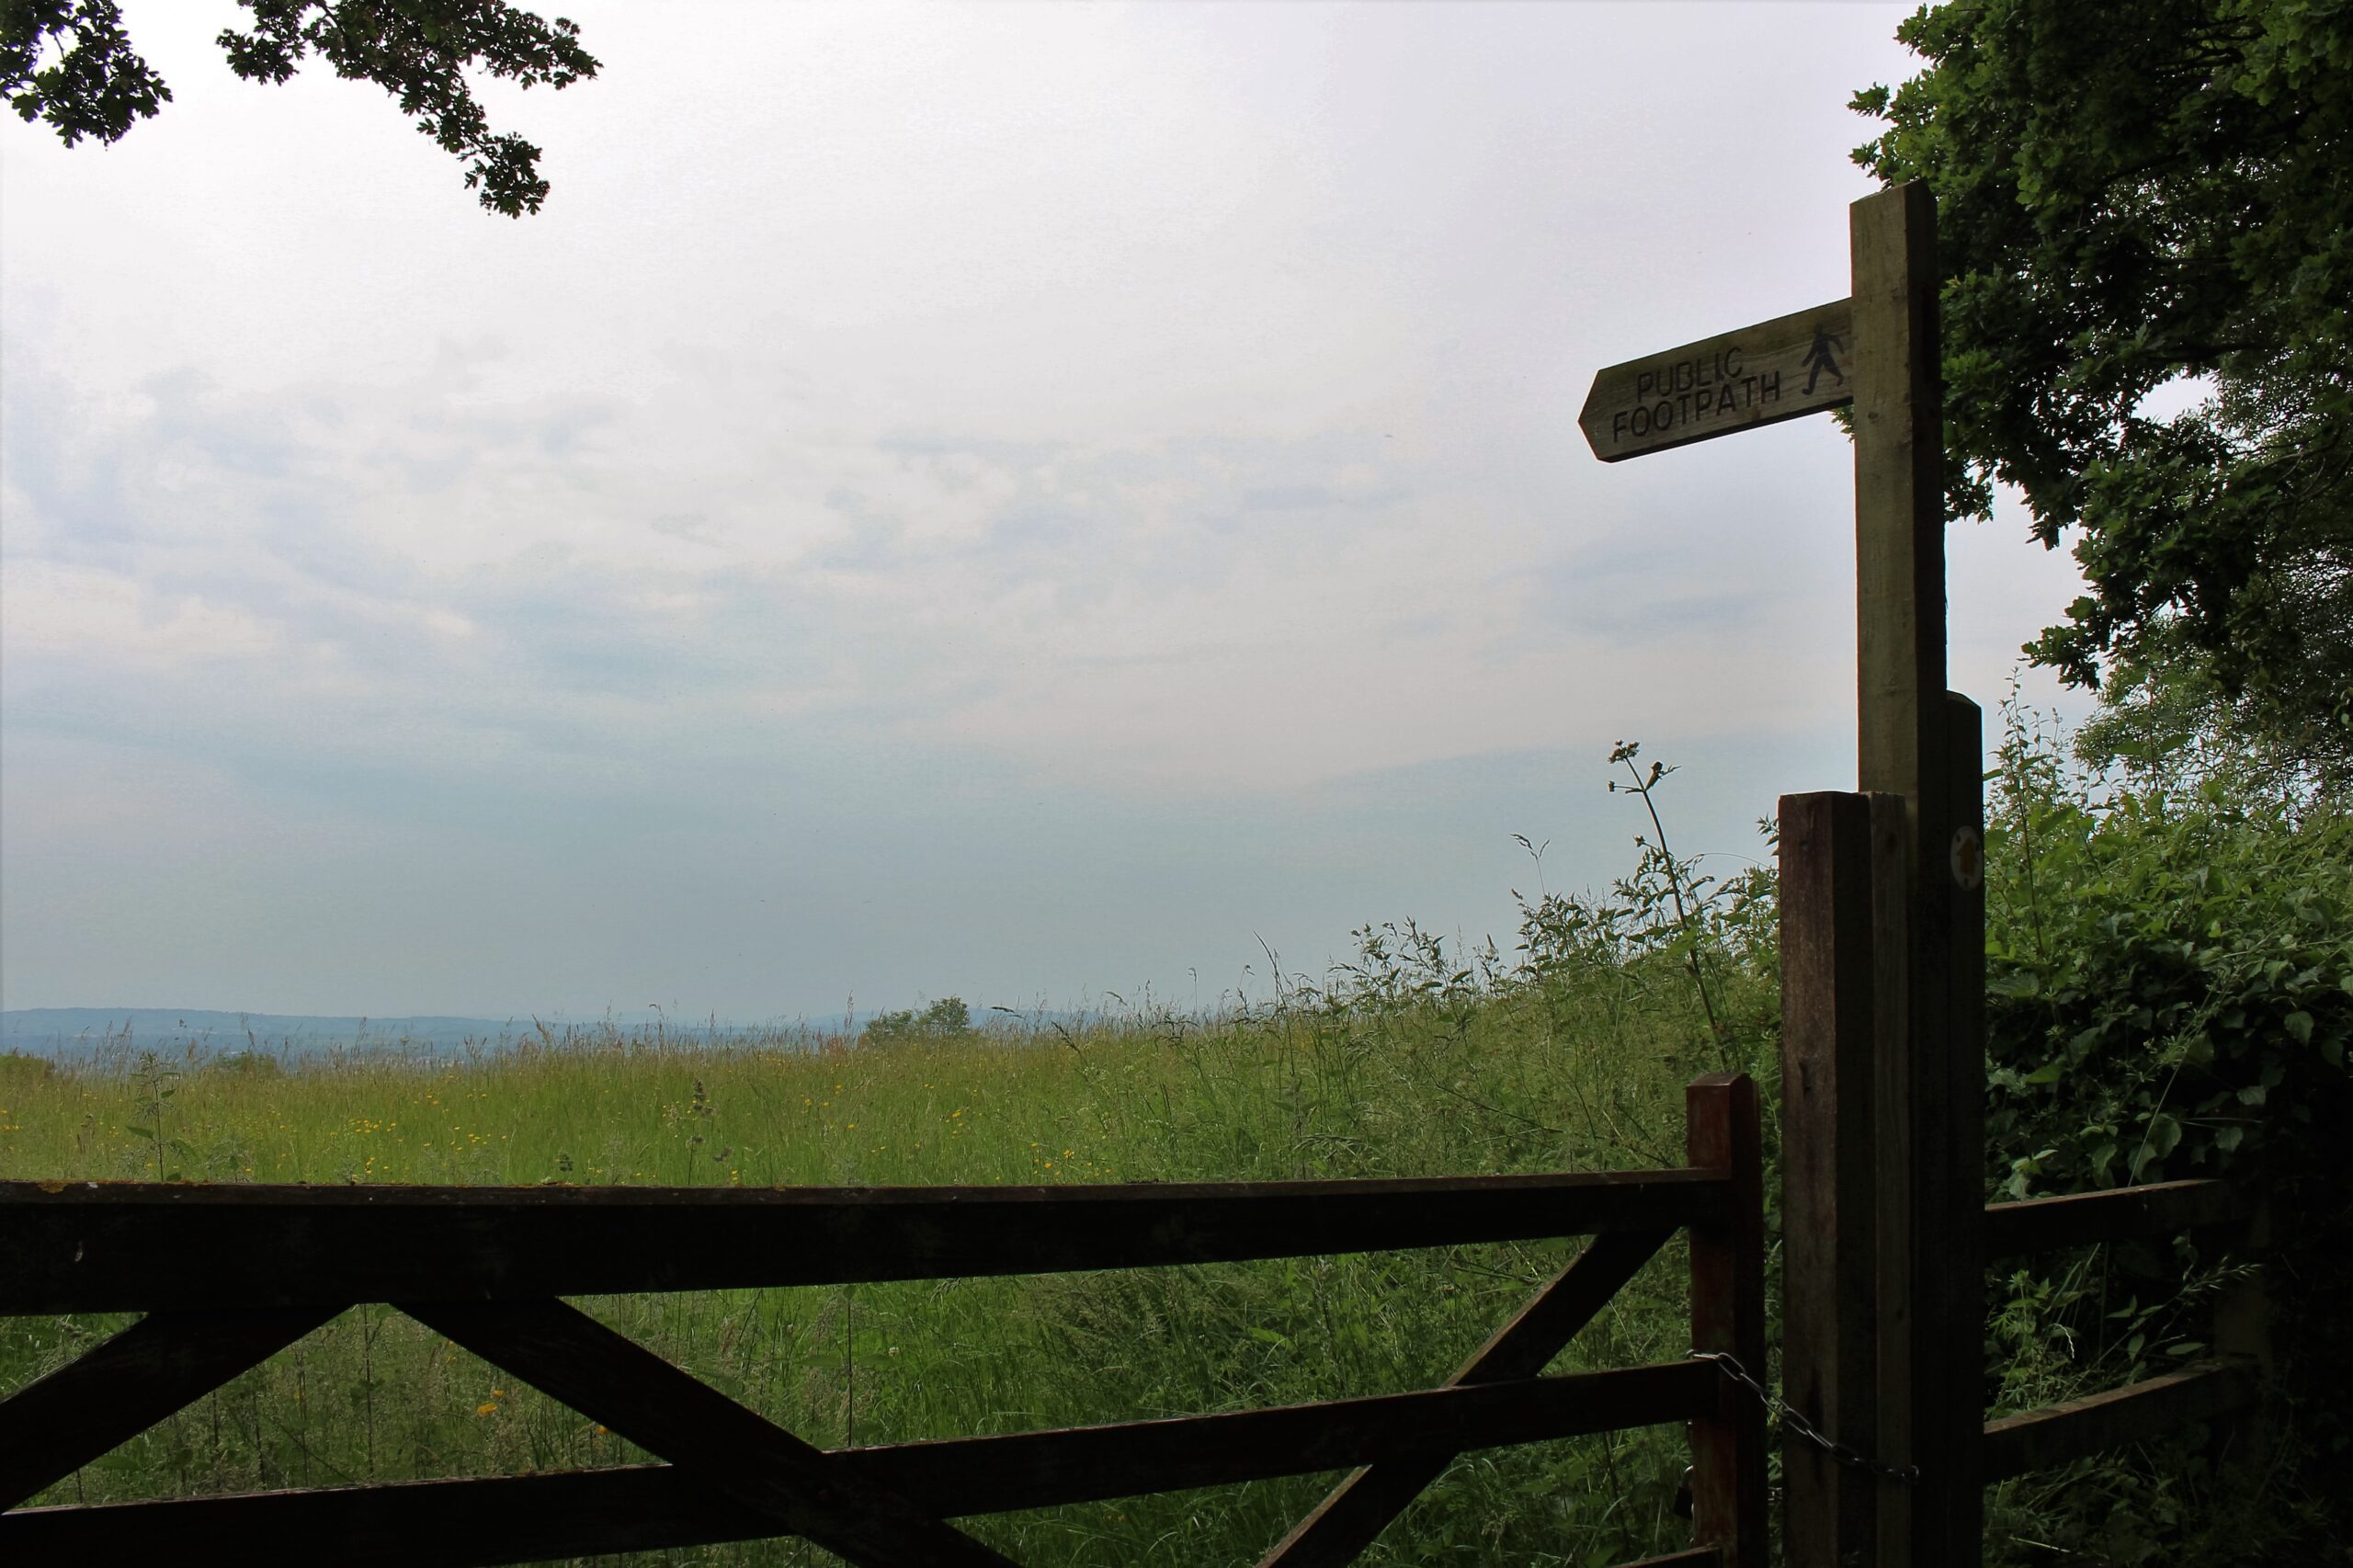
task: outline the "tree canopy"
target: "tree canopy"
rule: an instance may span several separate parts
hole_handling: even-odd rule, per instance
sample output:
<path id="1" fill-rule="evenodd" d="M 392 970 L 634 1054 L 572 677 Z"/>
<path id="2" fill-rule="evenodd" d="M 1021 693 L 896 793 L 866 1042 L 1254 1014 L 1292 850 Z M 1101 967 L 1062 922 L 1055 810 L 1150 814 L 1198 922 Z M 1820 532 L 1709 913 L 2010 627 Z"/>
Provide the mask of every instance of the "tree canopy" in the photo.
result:
<path id="1" fill-rule="evenodd" d="M 2071 541 L 2090 589 L 2028 652 L 2077 684 L 2188 668 L 2228 712 L 2321 770 L 2353 774 L 2353 5 L 2345 0 L 2144 0 L 2108 6 L 2066 0 L 1955 0 L 1914 14 L 1897 34 L 1927 64 L 1911 82 L 1859 93 L 1853 107 L 1887 125 L 1855 158 L 1885 182 L 1925 178 L 1939 200 L 1950 513 L 1986 517 L 1996 480 L 2018 487 L 2046 545 Z M 2150 395 L 2183 382 L 2192 405 L 2170 415 L 2151 411 Z"/>
<path id="2" fill-rule="evenodd" d="M 237 0 L 250 16 L 251 30 L 224 29 L 217 38 L 232 70 L 244 79 L 282 85 L 313 52 L 342 77 L 374 82 L 392 94 L 420 131 L 466 164 L 464 181 L 486 210 L 509 216 L 539 211 L 551 187 L 539 170 L 540 149 L 517 133 L 494 134 L 464 74 L 477 68 L 523 85 L 547 85 L 557 90 L 595 75 L 600 65 L 579 43 L 577 25 L 561 17 L 551 22 L 501 0 Z M 114 0 L 0 0 L 0 92 L 25 121 L 50 124 L 69 147 L 87 137 L 112 143 L 173 97 L 167 85 L 131 46 Z"/>

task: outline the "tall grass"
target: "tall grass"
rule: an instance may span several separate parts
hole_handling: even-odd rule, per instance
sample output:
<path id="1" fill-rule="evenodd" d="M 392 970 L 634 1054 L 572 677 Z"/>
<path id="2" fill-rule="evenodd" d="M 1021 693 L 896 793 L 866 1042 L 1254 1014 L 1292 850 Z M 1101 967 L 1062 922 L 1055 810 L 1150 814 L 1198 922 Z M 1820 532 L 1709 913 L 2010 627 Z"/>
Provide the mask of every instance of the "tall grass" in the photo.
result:
<path id="1" fill-rule="evenodd" d="M 1571 927 L 1603 906 L 1555 899 L 1535 904 L 1523 963 L 1458 953 L 1410 926 L 1364 930 L 1357 960 L 1315 982 L 1288 976 L 1272 1001 L 1207 1018 L 1147 1012 L 881 1046 L 757 1034 L 683 1048 L 647 1035 L 531 1043 L 460 1063 L 358 1054 L 287 1066 L 257 1054 L 123 1049 L 105 1064 L 59 1071 L 18 1059 L 0 1074 L 0 1176 L 253 1181 L 738 1185 L 1061 1182 L 1427 1175 L 1679 1165 L 1683 1082 L 1728 1050 L 1722 1013 L 1757 1012 L 1766 978 L 1727 967 L 1704 1002 L 1682 960 L 1619 932 Z M 1438 1381 L 1570 1255 L 1564 1242 L 1059 1277 L 617 1298 L 585 1303 L 601 1318 L 811 1440 L 829 1447 L 1109 1421 L 1404 1390 Z M 51 1491 L 43 1501 L 85 1501 L 620 1462 L 643 1455 L 381 1307 L 359 1309 Z M 1368 1561 L 1601 1564 L 1670 1549 L 1688 1529 L 1670 1506 L 1686 1457 L 1680 1432 L 1663 1429 L 1466 1456 Z M 1024 1561 L 1049 1565 L 1249 1562 L 1329 1484 L 1327 1476 L 984 1519 L 972 1527 Z M 1678 1355 L 1683 1346 L 1682 1258 L 1657 1261 L 1564 1356 L 1563 1366 L 1620 1365 Z M 13 1386 L 74 1356 L 126 1320 L 75 1318 L 0 1322 L 0 1385 Z M 815 1564 L 827 1554 L 794 1540 L 710 1549 L 667 1561 Z"/>

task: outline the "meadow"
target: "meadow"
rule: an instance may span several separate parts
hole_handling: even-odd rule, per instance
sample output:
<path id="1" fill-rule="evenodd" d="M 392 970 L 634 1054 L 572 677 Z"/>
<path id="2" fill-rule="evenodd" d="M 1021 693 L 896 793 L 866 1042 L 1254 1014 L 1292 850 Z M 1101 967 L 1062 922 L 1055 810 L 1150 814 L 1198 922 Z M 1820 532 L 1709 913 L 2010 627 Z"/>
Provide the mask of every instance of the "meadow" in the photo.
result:
<path id="1" fill-rule="evenodd" d="M 1409 926 L 1365 930 L 1356 963 L 1208 1017 L 1154 1012 L 856 1040 L 752 1033 L 683 1049 L 650 1034 L 579 1034 L 451 1062 L 358 1053 L 286 1065 L 263 1054 L 117 1043 L 101 1061 L 65 1071 L 23 1057 L 0 1064 L 0 1176 L 391 1183 L 915 1184 L 1435 1175 L 1680 1165 L 1683 1083 L 1756 1051 L 1770 976 L 1717 954 L 1702 992 L 1684 959 L 1625 951 L 1627 934 L 1572 901 L 1551 900 L 1552 947 L 1506 970 L 1491 950 L 1461 954 Z M 589 1300 L 586 1309 L 807 1438 L 827 1447 L 1109 1421 L 1397 1391 L 1442 1381 L 1578 1244 L 1563 1242 L 1085 1275 Z M 644 1455 L 384 1307 L 358 1310 L 49 1493 L 43 1502 L 93 1501 L 626 1462 Z M 1672 1503 L 1687 1456 L 1680 1431 L 1662 1428 L 1465 1456 L 1367 1559 L 1379 1563 L 1617 1563 L 1688 1541 Z M 1036 1564 L 1249 1563 L 1329 1486 L 1328 1475 L 980 1519 L 974 1531 Z M 1557 1370 L 1673 1358 L 1685 1346 L 1682 1254 L 1671 1248 L 1561 1358 Z M 128 1319 L 0 1320 L 0 1389 L 65 1361 Z M 774 1541 L 657 1555 L 642 1561 L 801 1564 L 835 1561 L 801 1541 Z"/>
<path id="2" fill-rule="evenodd" d="M 1408 923 L 1361 928 L 1353 958 L 1318 977 L 1277 971 L 1205 1016 L 1146 1006 L 1093 1017 L 1004 1017 L 970 1029 L 961 1004 L 880 1018 L 858 1039 L 757 1030 L 718 1039 L 606 1028 L 538 1034 L 446 1061 L 378 1051 L 289 1062 L 244 1046 L 118 1039 L 75 1067 L 0 1053 L 0 1177 L 359 1183 L 938 1184 L 1305 1178 L 1631 1168 L 1680 1164 L 1684 1084 L 1711 1070 L 1751 1072 L 1765 1097 L 1769 1304 L 1773 1290 L 1779 992 L 1775 887 L 1769 866 L 1712 880 L 1673 854 L 1651 814 L 1635 867 L 1604 893 L 1522 899 L 1515 949 L 1447 943 Z M 2353 1356 L 2340 1329 L 2353 1264 L 2342 1196 L 2353 1187 L 2353 818 L 2338 801 L 2237 786 L 2222 775 L 2092 779 L 2013 710 L 1990 794 L 1986 1192 L 2011 1199 L 2213 1174 L 2250 1184 L 2302 1238 L 2291 1267 L 2270 1271 L 2279 1367 L 2267 1453 L 2251 1470 L 2221 1428 L 2018 1478 L 1988 1490 L 1988 1564 L 2337 1562 L 2353 1528 L 2336 1474 L 2353 1438 Z M 1439 1382 L 1566 1259 L 1565 1241 L 1083 1275 L 586 1300 L 585 1309 L 814 1443 L 834 1447 L 1108 1422 L 1401 1391 Z M 361 1308 L 51 1490 L 43 1502 L 96 1501 L 629 1462 L 645 1456 L 395 1313 Z M 1688 1452 L 1680 1431 L 1650 1429 L 1462 1456 L 1365 1558 L 1373 1564 L 1616 1564 L 1677 1548 L 1688 1531 L 1673 1505 Z M 2091 1249 L 1989 1273 L 1985 1385 L 1990 1413 L 2033 1408 L 2154 1375 L 2203 1350 L 2205 1302 L 2239 1263 L 2125 1246 Z M 1327 1475 L 972 1520 L 973 1530 L 1035 1565 L 1249 1564 L 1324 1492 Z M 1557 1371 L 1673 1359 L 1687 1348 L 1683 1248 L 1672 1244 L 1558 1358 Z M 128 1319 L 0 1319 L 0 1391 L 63 1364 Z M 800 1565 L 833 1561 L 801 1541 L 656 1553 L 643 1561 Z M 1663 772 L 1617 756 L 1644 809 Z"/>

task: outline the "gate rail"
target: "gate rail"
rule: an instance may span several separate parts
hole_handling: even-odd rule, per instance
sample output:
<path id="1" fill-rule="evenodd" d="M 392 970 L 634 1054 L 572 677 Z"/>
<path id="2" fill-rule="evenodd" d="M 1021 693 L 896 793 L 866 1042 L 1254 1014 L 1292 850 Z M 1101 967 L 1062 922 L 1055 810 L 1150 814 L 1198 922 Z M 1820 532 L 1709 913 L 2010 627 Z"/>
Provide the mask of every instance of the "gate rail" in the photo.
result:
<path id="1" fill-rule="evenodd" d="M 1009 1559 L 947 1522 L 955 1517 L 1358 1466 L 1263 1560 L 1262 1568 L 1348 1563 L 1462 1451 L 1673 1422 L 1689 1423 L 1696 1548 L 1657 1562 L 1763 1568 L 1767 1523 L 1764 1413 L 1699 1360 L 1550 1377 L 1542 1369 L 1679 1229 L 1690 1233 L 1692 1348 L 1764 1365 L 1762 1178 L 1756 1087 L 1745 1076 L 1711 1074 L 1687 1089 L 1687 1167 L 1640 1172 L 1312 1182 L 897 1188 L 411 1187 L 0 1181 L 0 1315 L 140 1311 L 148 1316 L 0 1402 L 0 1559 L 126 1562 L 145 1551 L 249 1563 L 314 1562 L 327 1544 L 342 1564 L 492 1563 L 799 1534 L 858 1564 L 1007 1564 Z M 1414 1392 L 1088 1427 L 822 1451 L 566 1303 L 563 1296 L 832 1284 L 1196 1264 L 1571 1236 L 1596 1238 L 1443 1386 Z M 408 1482 L 119 1504 L 22 1506 L 52 1484 L 358 1303 L 386 1302 L 667 1462 L 518 1476 Z"/>
<path id="2" fill-rule="evenodd" d="M 2218 1355 L 2175 1371 L 2089 1396 L 2000 1418 L 1984 1427 L 1983 1478 L 1988 1483 L 2153 1437 L 2187 1425 L 2244 1412 L 2259 1403 L 2260 1335 L 2233 1333 L 2218 1336 Z M 1993 1258 L 2196 1232 L 2226 1244 L 2253 1240 L 2251 1219 L 2230 1183 L 2208 1179 L 2173 1181 L 1993 1205 L 1984 1210 L 1984 1256 Z"/>

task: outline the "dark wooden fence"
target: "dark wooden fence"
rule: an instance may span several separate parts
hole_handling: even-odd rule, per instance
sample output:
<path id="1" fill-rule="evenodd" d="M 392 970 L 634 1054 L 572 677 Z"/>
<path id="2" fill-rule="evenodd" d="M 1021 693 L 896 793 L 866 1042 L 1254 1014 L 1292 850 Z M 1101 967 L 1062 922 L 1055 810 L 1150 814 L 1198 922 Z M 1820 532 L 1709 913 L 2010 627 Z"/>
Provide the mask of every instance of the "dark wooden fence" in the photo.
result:
<path id="1" fill-rule="evenodd" d="M 1763 1568 L 1767 1530 L 1764 1409 L 1704 1359 L 1551 1377 L 1542 1369 L 1678 1229 L 1690 1233 L 1692 1351 L 1764 1366 L 1761 1177 L 1756 1088 L 1746 1077 L 1711 1075 L 1688 1089 L 1688 1166 L 1656 1171 L 1404 1180 L 1080 1187 L 747 1189 L 217 1186 L 74 1182 L 0 1182 L 0 1315 L 143 1312 L 121 1333 L 0 1402 L 0 1554 L 5 1562 L 493 1563 L 800 1534 L 859 1564 L 1003 1564 L 1009 1560 L 947 1521 L 960 1517 L 1326 1471 L 1355 1471 L 1265 1557 L 1263 1568 L 1347 1563 L 1462 1451 L 1656 1424 L 1689 1424 L 1696 1547 L 1660 1562 Z M 1575 1236 L 1595 1239 L 1442 1387 L 1399 1394 L 1091 1427 L 820 1451 L 565 1302 L 572 1296 L 1139 1267 Z M 667 1462 L 510 1477 L 440 1480 L 85 1506 L 22 1506 L 75 1471 L 360 1302 L 386 1302 Z"/>
<path id="2" fill-rule="evenodd" d="M 1991 1483 L 2153 1437 L 2183 1426 L 2246 1411 L 2256 1405 L 2264 1355 L 2260 1291 L 2251 1285 L 2226 1293 L 2217 1310 L 2211 1358 L 2172 1372 L 2101 1393 L 2000 1419 L 1984 1426 L 1981 1460 L 1984 1482 Z M 1988 1259 L 2193 1233 L 2216 1250 L 2229 1249 L 2245 1257 L 2256 1239 L 2252 1217 L 2226 1182 L 2186 1180 L 1990 1206 L 1985 1211 L 1984 1237 Z"/>

